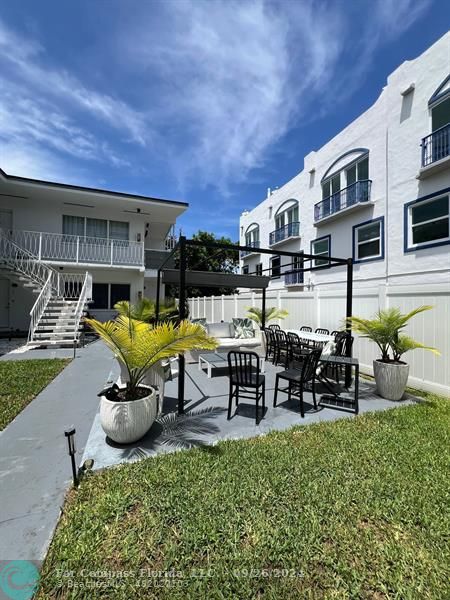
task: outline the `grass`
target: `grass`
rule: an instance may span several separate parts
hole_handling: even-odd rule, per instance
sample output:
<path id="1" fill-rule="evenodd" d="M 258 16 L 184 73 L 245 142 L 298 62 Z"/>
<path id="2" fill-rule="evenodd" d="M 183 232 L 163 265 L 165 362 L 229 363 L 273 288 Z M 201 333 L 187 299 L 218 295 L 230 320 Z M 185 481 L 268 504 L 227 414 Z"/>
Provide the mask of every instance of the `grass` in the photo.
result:
<path id="1" fill-rule="evenodd" d="M 35 360 L 9 361 L 0 361 L 0 432 L 61 372 L 61 370 L 71 361 L 66 359 L 39 359 Z"/>
<path id="2" fill-rule="evenodd" d="M 427 399 L 414 405 L 329 423 L 315 424 L 248 440 L 222 442 L 214 447 L 176 453 L 110 469 L 86 477 L 78 491 L 71 491 L 43 569 L 39 600 L 54 598 L 87 599 L 237 599 L 263 598 L 272 599 L 441 599 L 450 597 L 448 574 L 449 487 L 450 404 L 447 400 L 427 394 Z M 144 570 L 175 572 L 175 577 L 157 577 Z"/>

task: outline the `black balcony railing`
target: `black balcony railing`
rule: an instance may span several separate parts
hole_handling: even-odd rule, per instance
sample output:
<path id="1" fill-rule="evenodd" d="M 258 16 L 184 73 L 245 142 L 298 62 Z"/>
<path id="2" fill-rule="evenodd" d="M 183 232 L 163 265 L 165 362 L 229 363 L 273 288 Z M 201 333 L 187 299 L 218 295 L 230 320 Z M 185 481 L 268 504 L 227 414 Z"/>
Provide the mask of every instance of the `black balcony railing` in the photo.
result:
<path id="1" fill-rule="evenodd" d="M 258 249 L 260 248 L 260 241 L 258 240 L 247 243 L 246 243 L 243 245 L 249 246 L 253 248 Z M 255 252 L 254 251 L 248 250 L 243 250 L 245 251 L 241 251 L 240 256 L 242 258 L 251 254 Z"/>
<path id="2" fill-rule="evenodd" d="M 295 272 L 285 273 L 284 277 L 285 285 L 288 285 L 303 284 L 304 280 L 304 275 L 303 271 L 299 271 Z"/>
<path id="3" fill-rule="evenodd" d="M 269 236 L 269 245 L 275 244 L 291 237 L 299 237 L 300 222 L 291 222 L 286 225 L 271 232 Z"/>
<path id="4" fill-rule="evenodd" d="M 334 194 L 315 204 L 314 209 L 314 219 L 316 222 L 320 220 L 340 212 L 345 209 L 357 204 L 366 202 L 370 200 L 371 185 L 372 181 L 370 180 L 362 180 L 356 182 Z"/>
<path id="5" fill-rule="evenodd" d="M 425 167 L 450 155 L 450 123 L 449 123 L 422 139 L 421 148 L 422 146 L 422 167 Z"/>

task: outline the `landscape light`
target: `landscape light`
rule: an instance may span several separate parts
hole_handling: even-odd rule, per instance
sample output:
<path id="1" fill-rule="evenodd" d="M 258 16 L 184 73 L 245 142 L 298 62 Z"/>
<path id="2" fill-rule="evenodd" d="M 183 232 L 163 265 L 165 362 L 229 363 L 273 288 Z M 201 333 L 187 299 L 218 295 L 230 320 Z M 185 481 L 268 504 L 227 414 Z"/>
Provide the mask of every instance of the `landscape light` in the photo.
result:
<path id="1" fill-rule="evenodd" d="M 68 453 L 71 458 L 72 473 L 74 486 L 77 487 L 78 485 L 78 480 L 75 461 L 76 448 L 75 443 L 75 434 L 76 432 L 75 427 L 72 426 L 64 431 L 64 434 L 67 439 L 68 447 Z"/>

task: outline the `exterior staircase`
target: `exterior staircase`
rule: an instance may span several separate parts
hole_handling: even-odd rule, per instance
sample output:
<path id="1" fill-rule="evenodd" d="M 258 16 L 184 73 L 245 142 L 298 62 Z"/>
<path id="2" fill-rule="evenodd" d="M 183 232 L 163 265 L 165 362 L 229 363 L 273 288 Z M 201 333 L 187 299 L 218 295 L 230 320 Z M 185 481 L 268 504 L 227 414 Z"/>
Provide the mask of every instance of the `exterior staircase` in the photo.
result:
<path id="1" fill-rule="evenodd" d="M 13 241 L 6 231 L 0 229 L 0 273 L 38 296 L 30 312 L 30 323 L 28 344 L 34 346 L 71 346 L 79 343 L 82 326 L 81 321 L 83 315 L 92 296 L 92 276 L 88 273 L 60 273 L 33 254 Z"/>
<path id="2" fill-rule="evenodd" d="M 34 330 L 32 338 L 33 344 L 48 345 L 56 345 L 60 346 L 67 345 L 73 345 L 75 339 L 78 344 L 82 327 L 80 321 L 77 317 L 76 312 L 78 301 L 59 299 L 55 297 L 51 297 Z"/>

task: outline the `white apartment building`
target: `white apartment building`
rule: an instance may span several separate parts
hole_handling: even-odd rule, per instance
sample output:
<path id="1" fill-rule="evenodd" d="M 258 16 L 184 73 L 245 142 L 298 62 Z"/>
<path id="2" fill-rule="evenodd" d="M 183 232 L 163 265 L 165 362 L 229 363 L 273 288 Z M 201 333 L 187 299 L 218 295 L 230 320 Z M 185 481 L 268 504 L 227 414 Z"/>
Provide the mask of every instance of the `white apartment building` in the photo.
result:
<path id="1" fill-rule="evenodd" d="M 27 331 L 30 326 L 36 332 L 30 332 L 30 341 L 49 340 L 49 333 L 58 330 L 61 338 L 70 338 L 78 327 L 82 311 L 87 307 L 92 315 L 104 320 L 113 314 L 113 306 L 119 300 L 135 301 L 144 296 L 156 299 L 156 270 L 174 244 L 173 232 L 176 220 L 187 208 L 187 203 L 30 179 L 9 175 L 0 170 L 0 331 Z"/>
<path id="2" fill-rule="evenodd" d="M 257 252 L 259 247 L 309 253 L 324 257 L 353 258 L 355 290 L 376 286 L 410 286 L 417 298 L 430 284 L 448 291 L 450 287 L 450 208 L 450 31 L 418 58 L 405 62 L 390 75 L 378 99 L 369 109 L 320 149 L 309 153 L 304 159 L 304 168 L 298 175 L 277 190 L 268 193 L 266 199 L 253 209 L 243 213 L 240 219 L 240 244 L 254 246 L 254 251 L 241 256 L 241 271 L 272 273 L 271 288 L 295 292 L 318 289 L 337 290 L 345 286 L 345 267 L 306 273 L 289 273 L 291 259 L 274 257 Z M 315 267 L 324 264 L 322 258 L 314 260 Z"/>

